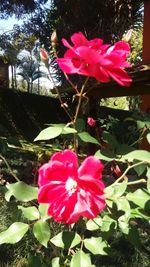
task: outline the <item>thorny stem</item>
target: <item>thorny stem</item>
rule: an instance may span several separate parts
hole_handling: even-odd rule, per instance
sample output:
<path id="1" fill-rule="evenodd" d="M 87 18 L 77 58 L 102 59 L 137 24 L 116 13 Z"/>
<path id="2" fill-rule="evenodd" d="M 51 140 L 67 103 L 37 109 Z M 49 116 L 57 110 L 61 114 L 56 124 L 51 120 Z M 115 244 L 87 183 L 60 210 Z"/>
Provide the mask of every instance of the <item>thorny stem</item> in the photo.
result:
<path id="1" fill-rule="evenodd" d="M 72 82 L 69 78 L 67 74 L 64 72 L 65 77 L 68 82 L 71 86 L 76 92 L 78 95 L 79 93 L 79 92 L 77 88 Z"/>
<path id="2" fill-rule="evenodd" d="M 78 101 L 75 114 L 73 122 L 73 127 L 75 130 L 75 126 L 79 113 L 79 112 L 81 105 L 83 94 L 85 87 L 89 79 L 89 77 L 87 77 L 83 85 L 82 85 L 80 93 L 78 95 Z M 78 146 L 77 142 L 78 142 L 77 136 L 78 135 L 74 134 L 74 149 L 77 155 L 77 146 Z"/>
<path id="3" fill-rule="evenodd" d="M 83 94 L 85 87 L 89 79 L 89 77 L 87 77 L 83 85 L 82 85 L 80 93 L 78 95 L 79 99 L 78 97 L 78 102 L 75 114 L 74 119 L 74 121 L 73 121 L 75 125 L 78 116 L 81 105 Z"/>
<path id="4" fill-rule="evenodd" d="M 60 102 L 61 106 L 64 110 L 70 119 L 74 129 L 75 129 L 75 124 L 78 114 L 81 103 L 82 94 L 81 93 L 83 92 L 82 90 L 84 90 L 84 87 L 82 86 L 80 95 L 79 94 L 78 90 L 76 91 L 79 96 L 79 100 L 76 111 L 75 115 L 76 119 L 73 119 L 69 112 L 65 106 L 63 102 L 60 94 L 59 91 L 55 85 L 55 84 L 52 77 L 50 72 L 48 67 L 48 71 L 51 78 L 53 82 L 54 86 L 54 88 L 58 96 L 58 98 Z M 77 155 L 77 139 L 76 134 L 72 135 L 74 136 L 74 141 L 73 139 L 74 146 L 74 150 L 76 153 Z M 72 83 L 72 85 L 75 90 L 75 87 Z"/>
<path id="5" fill-rule="evenodd" d="M 147 163 L 144 161 L 140 162 L 134 164 L 130 166 L 128 166 L 128 167 L 124 172 L 113 184 L 113 185 L 116 184 L 126 177 L 126 175 L 130 169 L 134 168 L 134 167 Z"/>
<path id="6" fill-rule="evenodd" d="M 49 68 L 47 68 L 48 70 L 48 72 L 52 81 L 54 85 L 54 88 L 58 96 L 58 98 L 60 102 L 61 106 L 64 110 L 70 119 L 72 122 L 73 120 L 73 119 L 66 107 L 63 101 L 62 100 L 61 96 L 57 87 L 56 86 L 52 76 L 50 72 Z"/>
<path id="7" fill-rule="evenodd" d="M 67 74 L 64 72 L 63 72 L 65 76 L 66 79 L 73 89 L 74 89 L 77 94 L 79 94 L 79 92 L 77 88 L 69 78 Z M 56 50 L 54 51 L 53 52 L 55 57 L 58 58 Z"/>
<path id="8" fill-rule="evenodd" d="M 78 97 L 78 102 L 75 113 L 74 120 L 72 117 L 69 112 L 65 106 L 63 102 L 60 94 L 59 91 L 55 85 L 55 84 L 52 77 L 48 67 L 48 71 L 51 78 L 54 84 L 54 89 L 55 89 L 59 99 L 60 103 L 64 110 L 66 112 L 70 119 L 73 125 L 74 130 L 75 128 L 75 126 L 78 116 L 81 105 L 83 94 L 85 87 L 89 79 L 89 77 L 87 77 L 83 85 L 82 86 L 80 93 L 78 89 L 76 86 L 75 86 L 69 78 L 67 74 L 64 71 L 64 74 L 66 78 L 66 79 L 74 90 L 75 90 L 76 94 Z M 74 150 L 77 154 L 77 149 L 78 143 L 77 145 L 78 141 L 77 136 L 78 135 L 74 134 Z M 57 54 L 55 51 L 55 55 L 57 59 Z"/>
<path id="9" fill-rule="evenodd" d="M 0 158 L 3 160 L 11 174 L 18 183 L 20 181 L 18 177 L 13 173 L 13 171 L 5 158 L 0 154 Z"/>

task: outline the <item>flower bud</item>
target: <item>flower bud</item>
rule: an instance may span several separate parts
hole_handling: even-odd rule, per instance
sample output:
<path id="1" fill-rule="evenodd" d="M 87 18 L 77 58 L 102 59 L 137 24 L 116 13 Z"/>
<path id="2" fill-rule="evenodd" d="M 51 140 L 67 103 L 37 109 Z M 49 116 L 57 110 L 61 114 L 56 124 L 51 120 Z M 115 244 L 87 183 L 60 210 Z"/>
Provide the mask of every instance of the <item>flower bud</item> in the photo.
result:
<path id="1" fill-rule="evenodd" d="M 55 47 L 57 45 L 58 41 L 56 30 L 54 30 L 51 36 L 51 40 L 50 38 L 51 42 L 52 47 Z"/>
<path id="2" fill-rule="evenodd" d="M 44 48 L 40 48 L 40 57 L 41 61 L 45 63 L 46 65 L 48 63 L 49 57 L 48 53 Z"/>
<path id="3" fill-rule="evenodd" d="M 130 41 L 132 36 L 133 30 L 131 29 L 124 35 L 123 40 L 123 41 L 128 42 Z"/>
<path id="4" fill-rule="evenodd" d="M 96 119 L 95 121 L 92 117 L 88 117 L 87 122 L 88 125 L 92 127 L 94 127 L 96 124 Z"/>

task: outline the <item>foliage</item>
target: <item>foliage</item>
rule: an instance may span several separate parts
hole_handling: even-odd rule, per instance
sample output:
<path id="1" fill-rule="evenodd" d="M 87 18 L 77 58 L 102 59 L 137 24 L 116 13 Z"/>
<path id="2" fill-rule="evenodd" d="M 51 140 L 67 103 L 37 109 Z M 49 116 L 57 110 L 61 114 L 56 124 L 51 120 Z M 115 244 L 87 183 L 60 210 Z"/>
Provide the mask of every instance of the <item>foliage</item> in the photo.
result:
<path id="1" fill-rule="evenodd" d="M 142 14 L 140 10 L 144 2 L 140 0 L 136 1 L 132 0 L 133 1 L 120 0 L 116 2 L 115 0 L 105 0 L 101 1 L 95 0 L 91 4 L 91 0 L 79 0 L 75 2 L 71 0 L 63 2 L 61 0 L 57 1 L 53 0 L 53 13 L 52 13 L 55 25 L 54 28 L 56 28 L 58 32 L 58 36 L 61 40 L 62 37 L 68 37 L 75 32 L 81 31 L 87 34 L 88 37 L 91 38 L 98 36 L 104 39 L 106 43 L 112 40 L 116 40 L 121 39 L 125 31 L 140 24 L 142 20 Z"/>
<path id="2" fill-rule="evenodd" d="M 14 1 L 8 0 L 10 1 L 2 0 L 0 4 L 0 15 L 2 18 L 6 18 L 11 15 L 15 14 L 15 16 L 20 17 L 30 12 L 32 12 L 36 9 L 39 4 L 43 4 L 47 2 L 47 0 L 38 0 L 40 1 L 34 0 L 29 0 L 25 1 L 21 0 L 17 1 L 12 0 Z"/>
<path id="3" fill-rule="evenodd" d="M 135 255 L 139 255 L 139 251 L 143 251 L 147 255 L 146 245 L 149 239 L 149 222 L 150 218 L 149 213 L 150 191 L 150 152 L 138 149 L 137 145 L 145 134 L 147 137 L 147 141 L 150 142 L 150 121 L 149 117 L 133 117 L 125 119 L 122 132 L 120 121 L 109 116 L 103 120 L 94 117 L 94 124 L 88 126 L 84 119 L 84 115 L 88 123 L 88 113 L 82 113 L 83 103 L 85 108 L 88 101 L 87 95 L 87 85 L 89 77 L 85 81 L 81 88 L 67 77 L 76 98 L 76 105 L 72 110 L 64 103 L 60 93 L 56 87 L 56 91 L 62 107 L 68 115 L 68 119 L 67 123 L 54 123 L 49 125 L 37 135 L 34 141 L 39 142 L 46 142 L 57 138 L 68 139 L 70 144 L 65 143 L 65 151 L 58 152 L 52 155 L 50 162 L 44 164 L 39 170 L 38 190 L 37 185 L 27 184 L 19 180 L 17 176 L 13 175 L 17 182 L 6 184 L 6 188 L 5 199 L 10 203 L 15 200 L 19 212 L 21 212 L 21 217 L 11 224 L 4 228 L 0 234 L 0 245 L 17 243 L 31 234 L 35 244 L 38 244 L 38 253 L 28 256 L 28 266 L 68 266 L 74 267 L 79 266 L 92 267 L 97 266 L 108 266 L 104 260 L 109 258 L 112 266 L 122 265 L 126 267 L 128 263 L 134 264 L 133 260 L 127 259 L 125 264 L 124 262 L 125 257 L 119 248 L 121 257 L 116 260 L 115 265 L 112 256 L 117 255 L 118 243 L 122 244 L 126 244 Z M 96 147 L 96 152 L 94 156 L 86 157 L 89 143 Z M 94 47 L 90 58 L 88 59 L 91 47 L 88 47 L 89 54 L 85 57 L 89 64 L 95 64 L 92 59 L 97 52 Z M 126 132 L 127 125 L 131 129 L 130 136 L 137 131 L 137 134 L 132 141 Z M 123 48 L 120 50 L 113 46 L 111 52 L 116 49 L 118 53 L 122 55 L 124 47 L 122 41 L 121 43 Z M 117 54 L 115 63 L 118 70 L 123 67 L 116 62 L 120 62 Z M 77 44 L 73 51 L 80 50 L 80 42 L 76 40 Z M 88 130 L 91 126 L 96 134 L 94 135 Z M 104 168 L 103 177 L 103 182 L 100 181 L 102 174 L 103 166 Z M 146 237 L 145 244 L 142 237 L 143 233 Z M 78 155 L 80 168 L 77 165 L 77 157 Z M 60 146 L 56 145 L 57 151 L 61 150 Z M 125 49 L 124 62 L 126 58 L 126 51 Z M 92 75 L 89 68 L 89 76 L 93 76 Z M 107 51 L 103 50 L 107 57 Z M 104 54 L 100 56 L 106 59 Z M 82 54 L 79 62 L 82 62 Z M 87 67 L 86 63 L 82 70 Z M 106 204 L 105 208 L 101 203 Z M 73 153 L 70 148 L 75 151 Z"/>
<path id="4" fill-rule="evenodd" d="M 30 37 L 31 39 L 34 35 L 35 38 L 40 40 L 45 45 L 46 49 L 51 49 L 49 42 L 50 37 L 54 29 L 58 30 L 57 31 L 59 46 L 62 49 L 58 52 L 62 53 L 63 49 L 61 42 L 62 37 L 68 38 L 72 33 L 81 31 L 85 33 L 88 38 L 92 38 L 98 36 L 104 39 L 105 43 L 109 43 L 118 40 L 122 39 L 124 33 L 131 28 L 135 28 L 136 29 L 140 27 L 142 23 L 143 17 L 142 9 L 143 5 L 143 0 L 133 1 L 119 0 L 116 5 L 116 0 L 104 0 L 100 2 L 96 0 L 91 4 L 90 0 L 87 1 L 79 0 L 75 3 L 73 0 L 65 1 L 58 1 L 53 0 L 50 4 L 43 7 L 44 0 L 39 1 L 35 1 L 35 5 L 34 12 L 32 12 L 32 16 L 25 20 L 22 26 L 18 26 L 17 29 L 13 28 L 17 35 L 21 32 L 24 37 L 22 40 L 26 49 L 24 41 L 25 40 Z M 12 9 L 13 13 L 13 5 L 9 5 L 8 9 Z M 18 7 L 22 1 L 17 1 Z M 1 9 L 4 8 L 4 4 L 1 4 Z M 29 5 L 33 6 L 32 0 Z M 12 34 L 12 40 L 14 40 L 13 33 Z M 23 14 L 23 12 L 19 12 L 19 14 Z M 24 4 L 28 5 L 28 2 Z"/>
<path id="5" fill-rule="evenodd" d="M 132 32 L 131 40 L 130 41 L 132 53 L 130 55 L 129 59 L 132 63 L 137 64 L 140 62 L 141 62 L 142 58 L 142 51 L 143 35 L 143 28 L 139 27 L 141 28 L 136 29 L 138 30 Z"/>
<path id="6" fill-rule="evenodd" d="M 125 110 L 126 108 L 128 111 L 128 102 L 126 97 L 111 97 L 113 98 L 109 98 L 101 99 L 100 104 L 100 105 L 105 106 L 112 108 Z"/>

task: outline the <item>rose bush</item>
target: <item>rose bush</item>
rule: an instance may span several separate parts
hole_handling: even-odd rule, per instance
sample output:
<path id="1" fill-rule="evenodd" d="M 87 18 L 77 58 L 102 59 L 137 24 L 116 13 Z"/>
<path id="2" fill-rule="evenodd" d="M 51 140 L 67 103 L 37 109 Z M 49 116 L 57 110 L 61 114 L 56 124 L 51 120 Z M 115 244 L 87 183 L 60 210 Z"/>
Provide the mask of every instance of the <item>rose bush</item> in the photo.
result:
<path id="1" fill-rule="evenodd" d="M 140 234 L 147 236 L 150 228 L 146 228 L 150 220 L 149 212 L 150 190 L 150 152 L 142 150 L 136 150 L 134 144 L 139 143 L 143 134 L 147 134 L 147 139 L 150 144 L 150 121 L 148 117 L 143 120 L 137 120 L 137 127 L 141 133 L 140 138 L 131 146 L 121 143 L 106 129 L 98 129 L 98 121 L 90 117 L 86 118 L 86 122 L 78 115 L 82 113 L 81 105 L 88 102 L 86 86 L 89 78 L 94 78 L 101 82 L 108 82 L 111 78 L 121 85 L 129 86 L 132 80 L 123 68 L 131 66 L 126 60 L 130 50 L 129 45 L 121 40 L 112 46 L 103 44 L 102 40 L 98 38 L 89 41 L 81 32 L 74 34 L 71 38 L 73 47 L 63 38 L 63 43 L 68 49 L 63 58 L 57 58 L 57 63 L 64 72 L 70 74 L 76 73 L 87 77 L 81 88 L 66 76 L 67 80 L 72 87 L 76 101 L 75 113 L 69 110 L 68 105 L 64 103 L 59 90 L 55 88 L 62 107 L 68 115 L 68 124 L 52 124 L 40 132 L 34 141 L 46 141 L 61 136 L 65 141 L 63 145 L 53 148 L 57 151 L 52 155 L 50 161 L 41 166 L 38 173 L 38 187 L 27 185 L 14 176 L 16 183 L 6 185 L 7 191 L 5 195 L 6 200 L 10 201 L 11 197 L 15 197 L 19 204 L 18 209 L 23 213 L 23 221 L 14 223 L 6 230 L 0 233 L 0 244 L 7 243 L 13 244 L 20 241 L 29 229 L 40 244 L 36 251 L 41 251 L 41 261 L 34 262 L 32 266 L 73 267 L 100 267 L 100 255 L 105 255 L 111 254 L 113 245 L 120 234 L 140 251 L 143 246 Z M 98 147 L 95 156 L 88 155 L 88 142 Z M 91 130 L 96 130 L 101 136 L 97 139 L 86 130 L 86 125 L 95 127 Z M 45 255 L 41 247 L 48 247 L 49 255 L 45 264 Z M 41 58 L 47 63 L 47 52 L 40 50 Z M 68 136 L 69 143 L 65 142 Z"/>

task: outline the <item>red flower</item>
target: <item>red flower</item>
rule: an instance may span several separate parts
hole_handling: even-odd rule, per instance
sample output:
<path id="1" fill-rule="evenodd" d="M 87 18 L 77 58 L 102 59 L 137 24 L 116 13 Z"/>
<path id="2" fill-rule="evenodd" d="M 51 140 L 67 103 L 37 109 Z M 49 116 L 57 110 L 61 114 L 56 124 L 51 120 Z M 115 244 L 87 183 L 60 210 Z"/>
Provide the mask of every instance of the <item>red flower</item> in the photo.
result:
<path id="1" fill-rule="evenodd" d="M 70 224 L 74 223 L 79 220 L 80 216 L 83 216 L 89 218 L 93 218 L 97 216 L 99 212 L 103 210 L 105 206 L 104 191 L 104 185 L 101 180 L 102 176 L 103 166 L 101 162 L 93 156 L 90 156 L 86 158 L 78 169 L 77 155 L 73 152 L 69 150 L 64 150 L 64 151 L 56 153 L 51 157 L 51 161 L 43 165 L 39 170 L 39 177 L 38 181 L 39 185 L 38 202 L 41 203 L 49 203 L 48 214 L 53 217 L 55 221 L 62 222 L 66 224 Z"/>
<path id="2" fill-rule="evenodd" d="M 109 82 L 111 77 L 118 83 L 123 86 L 129 86 L 132 80 L 130 76 L 123 69 L 131 65 L 125 61 L 130 51 L 129 44 L 123 41 L 119 41 L 113 46 L 103 44 L 103 40 L 96 38 L 92 40 L 87 40 L 85 36 L 80 32 L 72 35 L 71 40 L 74 46 L 72 46 L 64 39 L 62 39 L 63 45 L 70 49 L 64 54 L 64 58 L 57 58 L 57 62 L 60 68 L 65 72 L 69 74 L 77 73 L 82 75 L 94 77 L 96 79 L 101 82 Z"/>
<path id="3" fill-rule="evenodd" d="M 92 117 L 88 117 L 87 122 L 88 125 L 92 127 L 94 127 L 96 124 L 96 119 L 95 121 Z"/>

